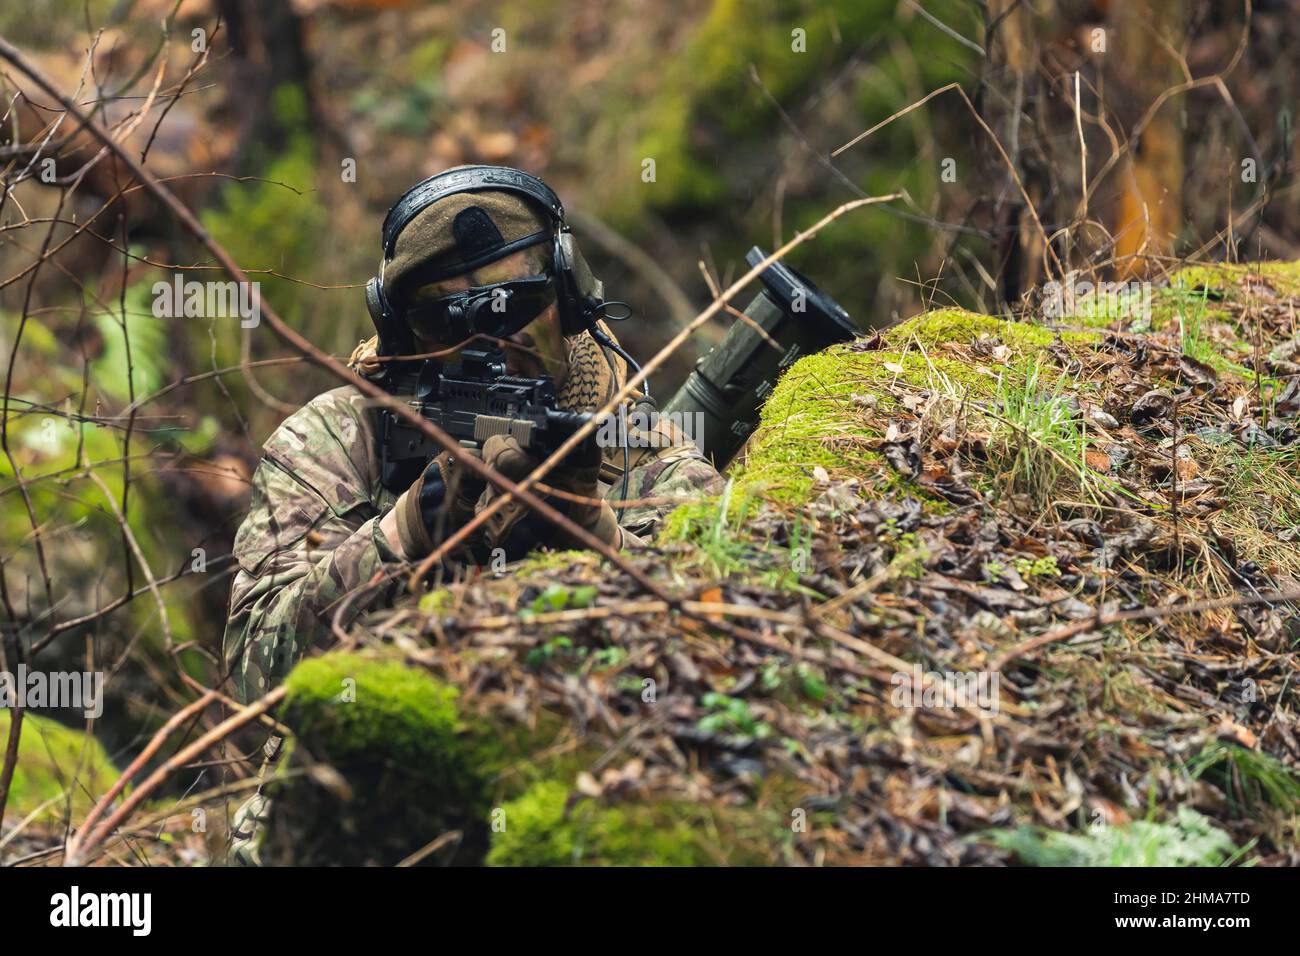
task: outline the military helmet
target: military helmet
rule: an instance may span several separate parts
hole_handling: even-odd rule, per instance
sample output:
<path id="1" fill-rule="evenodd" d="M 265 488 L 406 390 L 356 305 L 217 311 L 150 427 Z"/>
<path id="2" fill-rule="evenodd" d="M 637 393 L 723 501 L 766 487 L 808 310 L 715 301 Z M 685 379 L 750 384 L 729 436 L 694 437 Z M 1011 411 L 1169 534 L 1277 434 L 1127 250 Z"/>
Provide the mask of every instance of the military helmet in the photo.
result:
<path id="1" fill-rule="evenodd" d="M 453 168 L 426 179 L 406 191 L 386 214 L 381 233 L 382 255 L 380 273 L 366 284 L 367 305 L 380 337 L 379 354 L 411 354 L 415 349 L 407 314 L 410 293 L 422 286 L 468 272 L 527 248 L 544 245 L 548 262 L 549 293 L 537 282 L 498 283 L 500 287 L 474 291 L 437 304 L 446 316 L 458 320 L 457 330 L 500 336 L 548 295 L 558 304 L 563 333 L 573 336 L 595 325 L 605 306 L 603 286 L 592 274 L 567 225 L 561 200 L 541 179 L 521 170 L 503 166 L 471 165 Z M 484 308 L 487 303 L 506 301 L 511 307 L 504 310 Z"/>

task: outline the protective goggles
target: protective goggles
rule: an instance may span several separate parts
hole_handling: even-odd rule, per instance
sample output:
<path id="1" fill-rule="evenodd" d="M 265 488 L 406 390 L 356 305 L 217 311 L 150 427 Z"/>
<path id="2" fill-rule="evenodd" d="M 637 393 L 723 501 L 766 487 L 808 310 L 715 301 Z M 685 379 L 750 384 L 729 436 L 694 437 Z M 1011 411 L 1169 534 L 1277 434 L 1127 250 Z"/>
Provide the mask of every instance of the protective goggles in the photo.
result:
<path id="1" fill-rule="evenodd" d="M 476 287 L 428 301 L 412 303 L 404 311 L 405 320 L 410 327 L 428 339 L 449 345 L 459 343 L 476 335 L 505 338 L 522 329 L 556 301 L 555 285 L 552 276 L 543 274 Z"/>

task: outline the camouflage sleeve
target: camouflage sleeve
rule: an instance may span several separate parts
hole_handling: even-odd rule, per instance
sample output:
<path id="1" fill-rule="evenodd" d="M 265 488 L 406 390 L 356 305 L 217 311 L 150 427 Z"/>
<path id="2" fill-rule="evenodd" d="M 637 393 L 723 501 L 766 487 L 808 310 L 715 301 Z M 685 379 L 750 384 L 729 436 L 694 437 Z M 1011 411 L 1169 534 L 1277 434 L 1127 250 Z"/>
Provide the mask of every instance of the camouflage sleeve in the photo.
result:
<path id="1" fill-rule="evenodd" d="M 311 645 L 328 640 L 333 616 L 344 597 L 350 597 L 342 621 L 346 622 L 391 589 L 389 584 L 352 595 L 399 559 L 378 527 L 383 503 L 374 500 L 373 432 L 360 394 L 345 388 L 323 394 L 285 421 L 264 447 L 264 456 L 254 476 L 250 509 L 236 536 L 234 550 L 239 566 L 232 588 L 231 608 L 224 639 L 224 658 L 240 697 L 254 700 L 279 682 Z"/>
<path id="2" fill-rule="evenodd" d="M 653 503 L 635 504 L 622 512 L 619 523 L 625 532 L 624 545 L 634 547 L 657 534 L 665 516 L 679 505 L 721 493 L 726 482 L 688 436 L 663 418 L 651 431 L 631 431 L 635 442 L 644 445 L 631 453 L 626 495 L 622 481 L 615 482 L 606 498 L 617 507 L 617 500 L 660 499 Z"/>

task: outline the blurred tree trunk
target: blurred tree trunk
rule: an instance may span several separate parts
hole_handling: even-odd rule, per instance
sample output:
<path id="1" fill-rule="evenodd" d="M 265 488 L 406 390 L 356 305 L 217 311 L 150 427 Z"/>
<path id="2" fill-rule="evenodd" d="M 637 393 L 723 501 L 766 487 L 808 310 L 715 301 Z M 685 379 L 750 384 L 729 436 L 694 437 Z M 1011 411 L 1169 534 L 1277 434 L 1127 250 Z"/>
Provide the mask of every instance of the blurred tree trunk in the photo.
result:
<path id="1" fill-rule="evenodd" d="M 274 94 L 281 86 L 294 85 L 306 96 L 308 113 L 315 117 L 317 112 L 303 22 L 289 2 L 266 3 L 255 0 L 216 0 L 216 7 L 221 16 L 232 56 L 229 66 L 231 72 L 226 82 L 230 98 L 229 105 L 238 133 L 238 155 L 235 160 L 236 172 L 249 173 L 264 161 L 264 151 L 278 152 L 286 145 L 287 133 L 282 117 L 276 114 Z"/>
<path id="2" fill-rule="evenodd" d="M 1161 0 L 1151 3 L 1127 1 L 1109 4 L 1111 52 L 1106 61 L 1110 103 L 1129 138 L 1130 149 L 1119 170 L 1120 195 L 1116 205 L 1112 231 L 1116 241 L 1117 273 L 1122 276 L 1143 276 L 1159 266 L 1146 257 L 1172 255 L 1176 236 L 1181 229 L 1184 169 L 1183 99 L 1176 95 L 1164 103 L 1143 130 L 1135 128 L 1161 93 L 1185 79 L 1170 48 L 1179 51 L 1185 27 L 1184 0 Z"/>
<path id="3" fill-rule="evenodd" d="M 1042 96 L 1039 68 L 1041 53 L 1040 26 L 1030 5 L 1022 0 L 989 0 L 985 66 L 980 95 L 979 109 L 1010 159 L 1014 174 L 995 147 L 989 143 L 983 153 L 988 184 L 998 184 L 993 217 L 996 239 L 996 276 L 999 283 L 999 306 L 1017 302 L 1026 289 L 1042 281 L 1043 243 L 1015 180 L 1019 178 L 1031 200 L 1038 205 L 1046 193 L 1044 172 L 1034 146 L 1026 148 L 1036 137 L 1031 128 L 1022 131 L 1027 112 Z"/>

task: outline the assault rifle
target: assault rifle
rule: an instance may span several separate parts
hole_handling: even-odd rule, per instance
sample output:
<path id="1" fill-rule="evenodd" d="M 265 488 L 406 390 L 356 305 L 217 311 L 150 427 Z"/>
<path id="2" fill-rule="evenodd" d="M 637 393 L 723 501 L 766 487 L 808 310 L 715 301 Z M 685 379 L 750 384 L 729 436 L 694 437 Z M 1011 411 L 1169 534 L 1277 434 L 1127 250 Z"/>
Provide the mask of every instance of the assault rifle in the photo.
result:
<path id="1" fill-rule="evenodd" d="M 427 360 L 393 373 L 386 387 L 392 394 L 405 398 L 412 409 L 464 445 L 477 447 L 496 434 L 515 436 L 521 446 L 544 458 L 594 416 L 558 408 L 555 385 L 549 377 L 530 378 L 506 374 L 506 354 L 498 347 L 464 349 L 457 364 L 445 366 L 436 360 Z M 414 426 L 385 409 L 380 420 L 381 483 L 398 491 L 408 487 L 430 459 L 444 449 Z"/>

